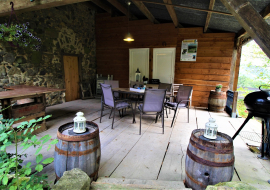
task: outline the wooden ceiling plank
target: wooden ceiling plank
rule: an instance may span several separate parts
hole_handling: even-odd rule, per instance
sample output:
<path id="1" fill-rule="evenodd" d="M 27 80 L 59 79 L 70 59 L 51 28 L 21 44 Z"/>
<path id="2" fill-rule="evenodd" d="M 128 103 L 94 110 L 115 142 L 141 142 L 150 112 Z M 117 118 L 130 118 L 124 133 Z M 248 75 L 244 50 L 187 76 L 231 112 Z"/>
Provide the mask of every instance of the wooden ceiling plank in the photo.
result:
<path id="1" fill-rule="evenodd" d="M 100 0 L 91 0 L 92 2 L 107 12 L 111 14 L 112 12 L 112 11 L 111 7 L 110 7 L 105 4 Z"/>
<path id="2" fill-rule="evenodd" d="M 207 14 L 206 22 L 205 23 L 204 32 L 206 32 L 209 26 L 210 21 L 211 17 L 211 14 L 213 13 L 209 12 Z M 209 10 L 213 10 L 215 2 L 215 0 L 210 0 L 209 6 Z"/>
<path id="3" fill-rule="evenodd" d="M 138 8 L 152 23 L 157 24 L 159 23 L 151 13 L 148 9 L 143 3 L 143 2 L 132 0 L 131 0 Z"/>
<path id="4" fill-rule="evenodd" d="M 166 5 L 166 7 L 170 15 L 175 26 L 175 27 L 179 27 L 181 28 L 183 27 L 180 23 L 179 25 L 178 19 L 173 6 L 171 5 Z M 164 3 L 168 4 L 172 4 L 172 1 L 170 0 L 163 0 Z"/>
<path id="5" fill-rule="evenodd" d="M 128 11 L 127 8 L 126 8 L 120 3 L 116 0 L 106 0 L 110 3 L 121 12 L 127 16 L 129 15 L 130 20 L 131 19 L 135 19 L 133 20 L 137 19 L 137 17 L 130 13 L 128 15 Z"/>
<path id="6" fill-rule="evenodd" d="M 13 4 L 14 2 L 14 10 L 18 13 L 29 11 L 34 11 L 42 9 L 46 9 L 48 8 L 66 5 L 76 3 L 84 2 L 90 0 L 42 0 L 30 2 L 29 0 L 12 0 Z M 0 5 L 0 16 L 3 16 L 10 15 L 11 7 L 10 3 L 11 1 L 9 0 L 1 0 Z"/>
<path id="7" fill-rule="evenodd" d="M 256 42 L 261 48 L 268 57 L 270 58 L 270 27 L 268 24 L 247 0 L 221 0 L 221 1 L 224 5 L 234 16 L 243 27 Z"/>
<path id="8" fill-rule="evenodd" d="M 180 5 L 172 4 L 172 6 L 182 8 L 193 10 L 208 12 L 219 14 L 230 16 L 234 16 L 233 15 L 229 13 L 216 11 L 212 10 L 203 9 L 191 7 L 185 6 Z M 131 0 L 134 1 L 148 3 L 162 5 L 171 5 L 169 4 L 156 2 L 144 0 Z"/>

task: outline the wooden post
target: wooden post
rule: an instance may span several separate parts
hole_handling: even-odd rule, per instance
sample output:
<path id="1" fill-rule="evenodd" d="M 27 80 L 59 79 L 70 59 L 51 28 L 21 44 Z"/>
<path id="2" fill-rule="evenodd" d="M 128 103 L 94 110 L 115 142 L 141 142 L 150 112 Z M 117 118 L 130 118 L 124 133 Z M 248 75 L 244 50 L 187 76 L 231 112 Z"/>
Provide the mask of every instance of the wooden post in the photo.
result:
<path id="1" fill-rule="evenodd" d="M 237 47 L 237 50 L 236 59 L 234 73 L 234 80 L 233 87 L 232 91 L 237 91 L 237 87 L 239 75 L 240 66 L 241 54 L 242 49 L 242 45 L 241 45 Z"/>
<path id="2" fill-rule="evenodd" d="M 243 27 L 249 34 L 257 43 L 269 58 L 270 58 L 270 27 L 267 23 L 261 16 L 247 0 L 221 0 L 221 1 L 224 5 L 234 16 Z"/>

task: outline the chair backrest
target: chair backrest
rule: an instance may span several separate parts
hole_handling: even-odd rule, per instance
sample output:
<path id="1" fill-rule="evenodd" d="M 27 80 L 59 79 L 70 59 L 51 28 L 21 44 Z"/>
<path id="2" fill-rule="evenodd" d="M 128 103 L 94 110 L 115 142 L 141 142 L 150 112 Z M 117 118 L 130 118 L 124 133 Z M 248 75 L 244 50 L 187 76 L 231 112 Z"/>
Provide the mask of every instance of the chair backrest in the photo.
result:
<path id="1" fill-rule="evenodd" d="M 104 80 L 104 84 L 108 84 L 111 85 L 112 88 L 119 88 L 119 81 L 117 80 Z M 119 93 L 118 92 L 114 92 L 114 97 L 120 98 L 119 97 Z"/>
<path id="2" fill-rule="evenodd" d="M 145 83 L 141 82 L 130 81 L 130 87 L 133 88 L 136 83 L 137 88 L 138 87 L 144 86 L 144 84 Z"/>
<path id="3" fill-rule="evenodd" d="M 180 85 L 181 86 L 184 84 L 173 84 L 173 90 L 172 94 L 173 96 L 177 95 L 177 93 Z"/>
<path id="4" fill-rule="evenodd" d="M 163 109 L 164 105 L 164 101 L 166 93 L 166 89 L 146 89 L 145 92 L 144 97 L 143 108 L 143 112 L 161 112 Z"/>
<path id="5" fill-rule="evenodd" d="M 171 90 L 171 88 L 172 84 L 170 83 L 160 83 L 158 87 L 158 89 L 166 89 L 167 92 L 170 92 Z"/>
<path id="6" fill-rule="evenodd" d="M 192 86 L 188 86 L 180 85 L 177 93 L 176 100 L 177 103 L 181 102 L 183 100 L 190 100 L 192 95 L 193 88 Z M 181 103 L 186 104 L 186 106 L 187 106 L 189 102 L 185 101 L 184 101 Z"/>
<path id="7" fill-rule="evenodd" d="M 103 99 L 104 103 L 109 106 L 114 107 L 114 98 L 111 85 L 107 84 L 104 84 L 100 83 L 101 89 L 102 89 Z"/>
<path id="8" fill-rule="evenodd" d="M 117 80 L 104 80 L 104 84 L 108 84 L 111 85 L 112 88 L 119 88 L 119 81 Z"/>

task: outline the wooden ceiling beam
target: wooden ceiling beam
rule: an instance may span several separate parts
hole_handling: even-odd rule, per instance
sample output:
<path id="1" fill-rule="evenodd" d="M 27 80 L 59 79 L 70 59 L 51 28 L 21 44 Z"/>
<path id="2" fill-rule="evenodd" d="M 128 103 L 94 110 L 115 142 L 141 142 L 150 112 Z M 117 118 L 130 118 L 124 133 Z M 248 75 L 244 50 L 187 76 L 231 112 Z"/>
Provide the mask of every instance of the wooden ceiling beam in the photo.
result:
<path id="1" fill-rule="evenodd" d="M 173 4 L 171 4 L 172 6 L 182 8 L 193 10 L 208 12 L 219 14 L 230 16 L 234 16 L 233 15 L 229 13 L 216 11 L 212 10 L 203 9 L 191 7 L 179 5 Z M 144 0 L 131 0 L 134 1 L 148 3 L 152 4 L 165 5 L 171 5 L 169 4 L 156 2 Z"/>
<path id="2" fill-rule="evenodd" d="M 270 58 L 270 27 L 268 24 L 247 0 L 221 0 L 221 1 L 224 5 L 234 16 L 243 27 L 256 42 L 261 48 L 268 57 Z"/>
<path id="3" fill-rule="evenodd" d="M 183 28 L 183 27 L 180 23 L 179 25 L 178 19 L 173 6 L 171 5 L 166 5 L 166 7 L 168 11 L 175 26 L 176 27 L 178 27 Z M 163 0 L 164 3 L 168 4 L 172 4 L 172 1 L 170 0 Z"/>
<path id="4" fill-rule="evenodd" d="M 111 7 L 110 7 L 102 2 L 101 0 L 91 0 L 92 2 L 107 12 L 111 14 L 112 14 L 112 11 Z"/>
<path id="5" fill-rule="evenodd" d="M 132 0 L 131 0 L 138 8 L 152 23 L 157 24 L 159 23 L 151 13 L 148 9 L 143 3 L 143 2 Z"/>
<path id="6" fill-rule="evenodd" d="M 129 15 L 129 18 L 134 20 L 138 18 L 137 17 L 130 13 L 129 14 L 127 8 L 126 8 L 120 3 L 116 0 L 106 0 L 110 3 L 121 12 L 127 16 Z"/>
<path id="7" fill-rule="evenodd" d="M 268 4 L 260 13 L 261 16 L 265 19 L 267 19 L 270 15 L 270 4 Z M 248 38 L 250 37 L 244 28 L 243 28 L 238 31 L 240 32 L 238 32 L 236 37 L 239 38 Z"/>
<path id="8" fill-rule="evenodd" d="M 84 2 L 90 0 L 41 0 L 30 2 L 30 0 L 12 0 L 12 1 L 14 4 L 14 10 L 18 13 L 29 11 L 34 11 L 42 9 L 46 9 L 48 8 L 61 6 L 70 4 Z M 0 16 L 3 16 L 10 15 L 11 10 L 11 6 L 10 4 L 11 0 L 1 0 L 0 3 Z"/>
<path id="9" fill-rule="evenodd" d="M 206 32 L 208 28 L 210 22 L 211 16 L 211 14 L 213 13 L 209 12 L 207 14 L 206 22 L 205 23 L 204 32 Z M 209 6 L 209 10 L 213 10 L 215 2 L 215 0 L 210 0 Z"/>

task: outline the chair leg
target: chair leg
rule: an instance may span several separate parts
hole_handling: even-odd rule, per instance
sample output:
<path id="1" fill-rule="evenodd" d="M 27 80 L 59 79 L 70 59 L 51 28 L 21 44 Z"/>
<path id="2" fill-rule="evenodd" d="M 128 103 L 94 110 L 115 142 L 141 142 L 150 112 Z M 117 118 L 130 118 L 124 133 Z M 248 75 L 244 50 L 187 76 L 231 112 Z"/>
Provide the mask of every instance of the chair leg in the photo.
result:
<path id="1" fill-rule="evenodd" d="M 141 135 L 141 124 L 142 116 L 142 112 L 140 112 L 140 122 L 139 135 Z"/>
<path id="2" fill-rule="evenodd" d="M 115 108 L 113 108 L 114 110 L 113 118 L 112 122 L 112 126 L 111 129 L 113 129 L 114 120 L 115 116 Z"/>
<path id="3" fill-rule="evenodd" d="M 164 135 L 164 109 L 161 114 L 162 114 L 162 123 L 163 133 Z"/>
<path id="4" fill-rule="evenodd" d="M 188 121 L 189 124 L 189 106 L 186 108 L 188 108 L 187 111 L 187 115 L 188 119 L 187 117 Z"/>
<path id="5" fill-rule="evenodd" d="M 157 123 L 157 121 L 159 114 L 157 112 L 156 116 L 155 123 Z"/>
<path id="6" fill-rule="evenodd" d="M 101 123 L 102 116 L 103 112 L 103 103 L 101 101 L 101 110 L 100 123 Z"/>
<path id="7" fill-rule="evenodd" d="M 168 119 L 168 117 L 167 108 L 164 109 L 166 109 L 166 114 Z M 169 108 L 169 110 L 170 110 L 170 109 Z"/>
<path id="8" fill-rule="evenodd" d="M 173 127 L 174 122 L 177 110 L 176 108 L 174 111 L 173 121 L 172 119 L 171 127 Z"/>
<path id="9" fill-rule="evenodd" d="M 111 113 L 112 115 L 113 108 L 111 108 L 110 115 L 109 116 L 109 120 L 111 117 Z"/>
<path id="10" fill-rule="evenodd" d="M 174 123 L 174 125 L 178 117 L 179 111 L 177 108 L 176 112 L 177 112 Z"/>
<path id="11" fill-rule="evenodd" d="M 121 119 L 121 114 L 120 110 L 118 110 L 119 112 L 119 116 Z"/>

